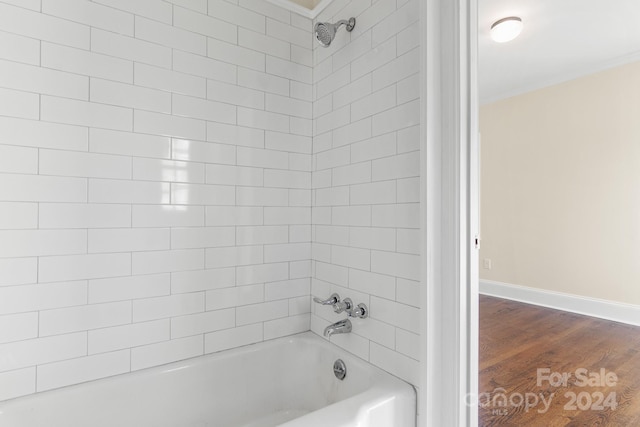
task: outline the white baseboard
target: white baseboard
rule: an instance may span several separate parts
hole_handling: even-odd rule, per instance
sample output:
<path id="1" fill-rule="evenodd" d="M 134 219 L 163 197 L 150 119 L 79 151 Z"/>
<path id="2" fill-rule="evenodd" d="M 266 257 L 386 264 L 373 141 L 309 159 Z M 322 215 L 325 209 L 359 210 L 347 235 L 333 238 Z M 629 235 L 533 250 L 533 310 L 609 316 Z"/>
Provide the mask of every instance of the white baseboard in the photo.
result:
<path id="1" fill-rule="evenodd" d="M 481 294 L 503 298 L 550 308 L 633 325 L 640 326 L 640 306 L 605 300 L 591 298 L 511 284 L 480 279 L 479 288 Z"/>

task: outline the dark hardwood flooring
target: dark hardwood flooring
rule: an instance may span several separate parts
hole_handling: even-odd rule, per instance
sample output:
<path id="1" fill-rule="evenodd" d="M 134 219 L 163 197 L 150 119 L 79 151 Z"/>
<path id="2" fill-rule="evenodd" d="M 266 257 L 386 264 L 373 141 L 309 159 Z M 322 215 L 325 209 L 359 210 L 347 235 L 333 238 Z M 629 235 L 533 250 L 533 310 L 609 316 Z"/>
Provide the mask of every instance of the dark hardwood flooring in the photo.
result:
<path id="1" fill-rule="evenodd" d="M 521 427 L 590 426 L 640 427 L 640 328 L 628 325 L 507 300 L 480 295 L 479 423 L 481 427 L 498 426 Z M 550 380 L 544 379 L 554 372 L 571 374 L 565 383 L 552 374 Z M 549 373 L 537 374 L 539 369 L 549 369 Z M 613 373 L 618 377 L 616 382 L 611 374 L 606 378 L 607 373 Z M 592 382 L 583 385 L 583 376 Z M 543 380 L 538 386 L 538 376 Z M 604 368 L 605 376 L 600 375 Z"/>

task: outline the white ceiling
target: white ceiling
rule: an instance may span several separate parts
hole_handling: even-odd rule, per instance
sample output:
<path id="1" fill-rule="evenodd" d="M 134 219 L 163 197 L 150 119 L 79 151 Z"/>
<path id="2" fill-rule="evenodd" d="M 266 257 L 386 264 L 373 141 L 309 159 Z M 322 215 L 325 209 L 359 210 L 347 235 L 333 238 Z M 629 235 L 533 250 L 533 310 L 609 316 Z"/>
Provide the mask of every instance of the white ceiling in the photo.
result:
<path id="1" fill-rule="evenodd" d="M 625 63 L 640 60 L 640 0 L 479 0 L 479 79 L 480 103 L 486 103 L 571 79 Z M 490 25 L 497 20 L 509 16 L 519 16 L 523 19 L 524 28 L 520 36 L 511 42 L 499 44 L 492 41 L 489 34 Z"/>
<path id="2" fill-rule="evenodd" d="M 277 5 L 297 14 L 311 19 L 315 19 L 319 13 L 323 11 L 333 0 L 263 0 Z M 354 0 L 358 2 L 362 0 Z"/>
<path id="3" fill-rule="evenodd" d="M 309 9 L 312 10 L 318 4 L 320 0 L 289 0 L 292 2 Z"/>

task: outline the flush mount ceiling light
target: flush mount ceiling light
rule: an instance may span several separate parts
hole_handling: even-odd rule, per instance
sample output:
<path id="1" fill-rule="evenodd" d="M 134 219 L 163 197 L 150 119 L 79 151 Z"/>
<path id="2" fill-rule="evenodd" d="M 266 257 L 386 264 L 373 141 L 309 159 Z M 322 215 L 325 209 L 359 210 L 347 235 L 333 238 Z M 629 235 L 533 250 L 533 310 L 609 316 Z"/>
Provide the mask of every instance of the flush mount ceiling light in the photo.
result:
<path id="1" fill-rule="evenodd" d="M 520 33 L 522 31 L 523 25 L 521 18 L 517 17 L 506 17 L 495 22 L 491 27 L 491 37 L 495 42 L 502 43 L 510 41 L 516 38 Z"/>

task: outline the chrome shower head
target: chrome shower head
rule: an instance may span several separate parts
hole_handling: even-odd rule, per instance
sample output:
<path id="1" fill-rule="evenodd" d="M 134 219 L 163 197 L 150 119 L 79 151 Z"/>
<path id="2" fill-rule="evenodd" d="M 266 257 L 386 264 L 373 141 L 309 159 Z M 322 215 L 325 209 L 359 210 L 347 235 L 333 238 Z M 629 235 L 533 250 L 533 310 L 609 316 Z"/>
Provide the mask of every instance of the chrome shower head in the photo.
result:
<path id="1" fill-rule="evenodd" d="M 335 24 L 324 22 L 320 22 L 316 23 L 314 30 L 316 38 L 320 44 L 324 47 L 329 47 L 334 38 L 336 33 L 338 29 L 341 25 L 345 25 L 348 32 L 351 32 L 355 27 L 356 21 L 353 17 L 348 20 L 349 21 L 343 20 L 340 21 Z"/>
<path id="2" fill-rule="evenodd" d="M 324 47 L 328 47 L 333 39 L 336 31 L 336 29 L 334 25 L 326 23 L 317 23 L 315 27 L 315 34 L 316 38 L 320 44 Z"/>

